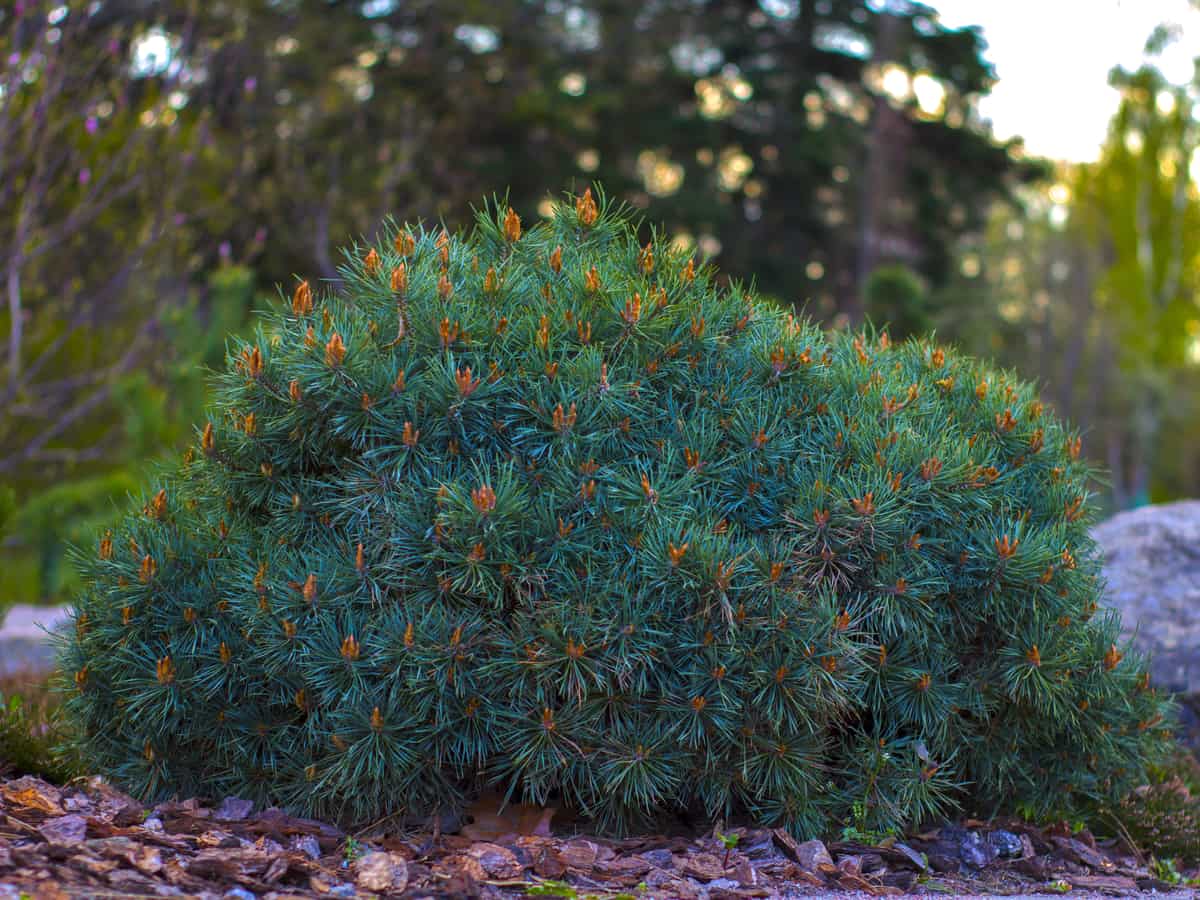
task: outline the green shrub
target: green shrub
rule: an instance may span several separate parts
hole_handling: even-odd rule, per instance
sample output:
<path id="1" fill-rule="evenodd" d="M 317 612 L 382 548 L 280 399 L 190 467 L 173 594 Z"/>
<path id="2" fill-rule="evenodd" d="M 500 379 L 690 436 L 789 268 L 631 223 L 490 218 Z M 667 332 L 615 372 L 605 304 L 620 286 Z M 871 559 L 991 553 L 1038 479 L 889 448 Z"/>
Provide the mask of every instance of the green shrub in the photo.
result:
<path id="1" fill-rule="evenodd" d="M 916 274 L 908 268 L 899 264 L 880 266 L 869 275 L 863 290 L 864 307 L 869 319 L 886 327 L 890 335 L 895 338 L 907 338 L 930 331 L 933 325 L 932 309 L 926 290 Z"/>
<path id="2" fill-rule="evenodd" d="M 1185 864 L 1200 864 L 1200 763 L 1185 750 L 1180 749 L 1162 765 L 1151 767 L 1149 782 L 1133 790 L 1114 810 L 1126 831 L 1138 845 L 1160 859 L 1180 858 Z"/>
<path id="3" fill-rule="evenodd" d="M 15 493 L 12 488 L 6 485 L 0 484 L 0 537 L 3 537 L 7 526 L 16 507 L 15 497 Z"/>
<path id="4" fill-rule="evenodd" d="M 1078 437 L 1044 410 L 1030 385 L 924 342 L 895 345 L 872 334 L 830 336 L 696 267 L 659 235 L 643 247 L 621 210 L 596 211 L 590 193 L 522 235 L 515 214 L 484 213 L 466 237 L 389 226 L 384 243 L 348 252 L 341 293 L 318 296 L 306 284 L 232 351 L 197 446 L 83 562 L 87 584 L 61 664 L 80 690 L 68 701 L 89 761 L 141 795 L 235 794 L 349 822 L 450 807 L 494 784 L 534 803 L 554 797 L 618 827 L 679 807 L 714 816 L 743 814 L 809 834 L 856 809 L 863 828 L 886 830 L 977 800 L 1065 811 L 1136 785 L 1167 734 L 1164 704 L 1144 680 L 1142 660 L 1118 644 L 1118 621 L 1096 611 L 1098 560 L 1087 530 L 1091 509 Z"/>
<path id="5" fill-rule="evenodd" d="M 80 761 L 68 738 L 60 710 L 59 698 L 48 691 L 45 684 L 18 678 L 7 678 L 0 682 L 0 777 L 30 774 L 61 784 L 82 773 Z"/>
<path id="6" fill-rule="evenodd" d="M 13 518 L 12 529 L 28 557 L 36 561 L 36 583 L 26 588 L 24 599 L 37 602 L 56 597 L 64 600 L 78 588 L 76 570 L 65 562 L 67 545 L 88 542 L 103 523 L 110 520 L 115 512 L 138 487 L 137 480 L 126 470 L 116 470 L 102 474 L 65 480 L 35 494 L 18 508 Z M 19 566 L 19 561 L 13 560 L 10 565 Z"/>

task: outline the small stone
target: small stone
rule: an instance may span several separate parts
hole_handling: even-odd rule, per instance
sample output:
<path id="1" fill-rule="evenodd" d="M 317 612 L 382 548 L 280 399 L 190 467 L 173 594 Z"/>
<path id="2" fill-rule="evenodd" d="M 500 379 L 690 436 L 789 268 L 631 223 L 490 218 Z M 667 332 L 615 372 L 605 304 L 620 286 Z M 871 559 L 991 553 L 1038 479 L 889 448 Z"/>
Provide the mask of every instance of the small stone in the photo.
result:
<path id="1" fill-rule="evenodd" d="M 738 890 L 741 886 L 740 882 L 726 878 L 717 878 L 708 882 L 708 888 L 710 891 L 717 890 Z"/>
<path id="2" fill-rule="evenodd" d="M 999 858 L 1008 859 L 1017 859 L 1023 856 L 1023 845 L 1019 836 L 1011 832 L 1003 830 L 998 830 L 990 833 L 988 837 L 988 842 L 995 851 Z"/>
<path id="3" fill-rule="evenodd" d="M 839 871 L 846 874 L 857 875 L 862 872 L 863 864 L 863 857 L 856 855 L 841 855 L 836 865 Z"/>
<path id="4" fill-rule="evenodd" d="M 525 868 L 510 849 L 497 844 L 488 842 L 479 842 L 472 845 L 467 851 L 468 855 L 476 859 L 491 878 L 502 880 L 510 880 L 520 878 Z"/>
<path id="5" fill-rule="evenodd" d="M 671 851 L 667 849 L 654 849 L 641 852 L 639 855 L 653 866 L 664 869 L 670 869 L 673 865 L 673 855 Z"/>
<path id="6" fill-rule="evenodd" d="M 146 819 L 142 822 L 142 826 L 145 830 L 153 832 L 163 832 L 163 825 L 160 819 L 152 816 Z"/>
<path id="7" fill-rule="evenodd" d="M 363 889 L 378 892 L 390 891 L 400 893 L 407 887 L 408 879 L 407 860 L 398 854 L 383 852 L 371 852 L 360 858 L 355 865 L 357 886 Z"/>
<path id="8" fill-rule="evenodd" d="M 302 853 L 311 859 L 315 860 L 320 858 L 321 854 L 320 846 L 314 837 L 310 835 L 298 835 L 292 837 L 289 847 L 291 850 Z"/>
<path id="9" fill-rule="evenodd" d="M 808 871 L 816 871 L 818 866 L 825 864 L 833 866 L 833 860 L 826 847 L 822 841 L 814 839 L 800 843 L 796 846 L 796 860 L 802 868 Z"/>
<path id="10" fill-rule="evenodd" d="M 224 900 L 256 900 L 256 895 L 244 888 L 238 887 L 233 887 L 228 890 L 222 895 Z"/>
<path id="11" fill-rule="evenodd" d="M 966 831 L 962 835 L 959 841 L 959 856 L 963 863 L 972 868 L 979 870 L 987 867 L 997 857 L 997 851 L 978 832 Z"/>
<path id="12" fill-rule="evenodd" d="M 332 887 L 327 891 L 327 896 L 342 898 L 355 898 L 358 892 L 355 886 L 349 883 L 343 883 Z"/>
<path id="13" fill-rule="evenodd" d="M 215 818 L 228 821 L 239 821 L 248 817 L 253 809 L 253 801 L 232 797 L 226 797 L 215 812 Z"/>

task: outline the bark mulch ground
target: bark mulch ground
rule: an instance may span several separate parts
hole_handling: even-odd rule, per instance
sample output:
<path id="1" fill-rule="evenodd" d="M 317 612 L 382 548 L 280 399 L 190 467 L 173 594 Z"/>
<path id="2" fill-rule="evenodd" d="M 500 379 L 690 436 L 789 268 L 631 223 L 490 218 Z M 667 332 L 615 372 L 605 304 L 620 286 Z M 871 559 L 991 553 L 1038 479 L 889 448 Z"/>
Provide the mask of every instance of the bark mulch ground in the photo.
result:
<path id="1" fill-rule="evenodd" d="M 376 831 L 354 837 L 320 821 L 293 817 L 274 809 L 255 811 L 248 802 L 230 798 L 213 807 L 191 800 L 146 807 L 96 778 L 58 788 L 31 776 L 0 782 L 0 900 L 165 896 L 240 900 L 324 897 L 493 898 L 540 896 L 615 898 L 779 898 L 813 896 L 938 895 L 942 896 L 1062 894 L 1074 897 L 1177 891 L 1176 897 L 1194 896 L 1152 876 L 1136 850 L 1123 842 L 1097 842 L 1089 833 L 1060 828 L 1039 829 L 1017 822 L 967 822 L 872 846 L 854 842 L 796 842 L 780 830 L 738 828 L 725 835 L 651 835 L 617 840 L 551 829 L 551 811 L 512 809 L 500 814 L 480 814 L 457 834 Z"/>

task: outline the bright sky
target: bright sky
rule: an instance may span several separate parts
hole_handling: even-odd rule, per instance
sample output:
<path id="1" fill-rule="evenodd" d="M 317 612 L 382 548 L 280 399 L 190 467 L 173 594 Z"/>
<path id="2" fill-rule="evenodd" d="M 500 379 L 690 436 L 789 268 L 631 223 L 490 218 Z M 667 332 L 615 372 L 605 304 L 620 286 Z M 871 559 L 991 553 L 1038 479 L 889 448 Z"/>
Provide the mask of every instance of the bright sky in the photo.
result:
<path id="1" fill-rule="evenodd" d="M 998 81 L 981 106 L 981 113 L 991 120 L 999 139 L 1021 135 L 1030 154 L 1075 161 L 1095 160 L 1110 118 L 1119 103 L 1116 92 L 1107 85 L 1107 73 L 1116 64 L 1135 68 L 1142 60 L 1144 43 L 1158 23 L 1170 22 L 1183 25 L 1183 36 L 1156 62 L 1170 80 L 1181 83 L 1191 80 L 1193 58 L 1200 54 L 1200 11 L 1184 0 L 927 0 L 948 27 L 980 25 L 988 46 L 986 57 L 995 64 Z"/>

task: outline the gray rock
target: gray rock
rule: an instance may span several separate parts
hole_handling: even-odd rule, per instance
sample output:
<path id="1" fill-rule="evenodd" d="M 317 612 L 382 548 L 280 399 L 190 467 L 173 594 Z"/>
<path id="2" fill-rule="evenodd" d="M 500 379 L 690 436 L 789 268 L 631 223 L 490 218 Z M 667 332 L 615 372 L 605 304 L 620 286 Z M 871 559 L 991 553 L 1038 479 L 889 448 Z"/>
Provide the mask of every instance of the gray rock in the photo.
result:
<path id="1" fill-rule="evenodd" d="M 673 865 L 673 855 L 671 851 L 667 849 L 652 849 L 641 853 L 640 856 L 648 862 L 659 868 L 666 869 L 670 869 Z"/>
<path id="2" fill-rule="evenodd" d="M 19 673 L 48 674 L 54 666 L 54 650 L 49 634 L 63 627 L 67 622 L 70 610 L 65 606 L 41 607 L 19 604 L 10 609 L 0 625 L 0 677 Z"/>
<path id="3" fill-rule="evenodd" d="M 1123 631 L 1139 649 L 1150 653 L 1152 684 L 1179 695 L 1183 702 L 1182 721 L 1184 739 L 1195 749 L 1200 749 L 1200 501 L 1192 500 L 1144 507 L 1120 513 L 1097 526 L 1092 533 L 1104 553 L 1105 604 L 1121 611 Z"/>
<path id="4" fill-rule="evenodd" d="M 232 797 L 225 797 L 214 814 L 216 819 L 227 821 L 239 821 L 247 818 L 253 809 L 253 801 Z"/>
<path id="5" fill-rule="evenodd" d="M 365 890 L 380 892 L 403 892 L 407 886 L 409 876 L 406 859 L 401 854 L 385 852 L 369 852 L 357 860 L 355 865 L 357 886 Z"/>
<path id="6" fill-rule="evenodd" d="M 984 869 L 996 859 L 997 851 L 979 832 L 967 831 L 959 838 L 959 856 L 963 863 L 973 869 Z"/>
<path id="7" fill-rule="evenodd" d="M 796 849 L 797 855 L 797 861 L 802 868 L 808 871 L 815 871 L 819 865 L 824 864 L 833 865 L 833 860 L 823 842 L 819 840 L 809 840 L 797 845 Z"/>
<path id="8" fill-rule="evenodd" d="M 953 871 L 946 868 L 947 861 L 953 861 L 973 870 L 980 870 L 985 868 L 997 858 L 997 850 L 981 833 L 956 826 L 948 826 L 941 829 L 936 845 L 929 850 L 930 865 L 937 871 Z"/>
<path id="9" fill-rule="evenodd" d="M 988 836 L 988 842 L 995 851 L 998 857 L 1006 859 L 1017 859 L 1023 856 L 1023 844 L 1019 836 L 1011 832 L 1003 830 L 992 831 Z"/>
<path id="10" fill-rule="evenodd" d="M 1118 514 L 1095 528 L 1093 534 L 1104 553 L 1104 576 L 1107 582 L 1106 603 L 1122 612 L 1124 630 L 1141 649 L 1153 652 L 1152 680 L 1163 689 L 1183 693 L 1200 693 L 1200 501 L 1181 502 L 1143 507 Z"/>
<path id="11" fill-rule="evenodd" d="M 296 836 L 291 837 L 290 846 L 291 850 L 303 853 L 311 859 L 319 859 L 321 855 L 321 851 L 318 843 L 315 838 L 310 835 Z"/>

